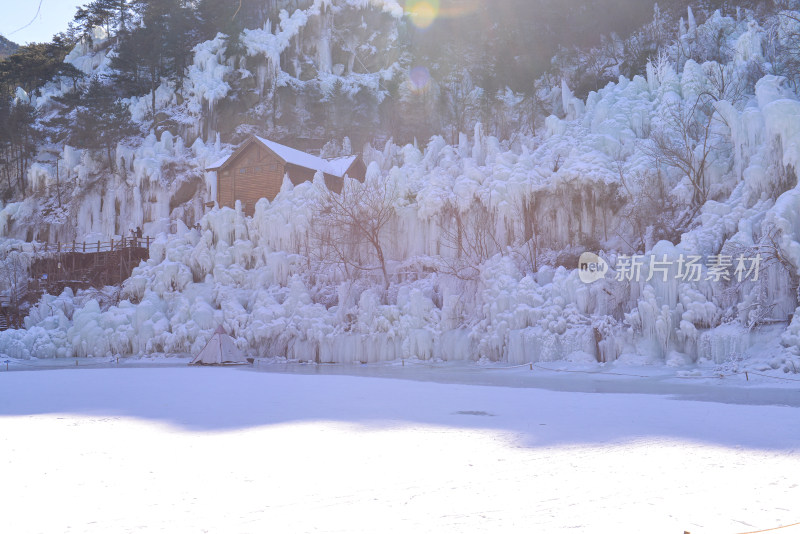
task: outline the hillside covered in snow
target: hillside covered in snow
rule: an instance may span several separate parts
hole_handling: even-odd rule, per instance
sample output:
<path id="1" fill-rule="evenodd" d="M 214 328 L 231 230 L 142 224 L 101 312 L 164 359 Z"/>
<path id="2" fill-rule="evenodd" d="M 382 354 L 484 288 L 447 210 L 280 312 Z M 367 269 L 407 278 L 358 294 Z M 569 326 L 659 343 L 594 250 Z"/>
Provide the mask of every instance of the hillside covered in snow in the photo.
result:
<path id="1" fill-rule="evenodd" d="M 31 258 L 34 242 L 93 241 L 139 228 L 156 237 L 148 261 L 136 268 L 112 303 L 88 292 L 46 295 L 30 310 L 23 329 L 0 332 L 0 352 L 16 359 L 198 352 L 221 323 L 250 355 L 316 362 L 372 362 L 398 359 L 500 361 L 512 364 L 556 360 L 669 365 L 689 374 L 697 367 L 791 373 L 800 371 L 800 318 L 796 317 L 800 268 L 800 199 L 796 171 L 800 154 L 800 102 L 797 97 L 796 47 L 800 41 L 800 17 L 795 5 L 676 11 L 655 9 L 651 22 L 623 37 L 613 33 L 590 48 L 560 49 L 548 69 L 521 91 L 506 84 L 490 92 L 466 70 L 449 77 L 423 65 L 407 33 L 414 18 L 394 1 L 316 0 L 294 10 L 267 1 L 268 21 L 230 37 L 220 31 L 192 47 L 182 80 L 164 79 L 137 95 L 104 100 L 97 84 L 118 74 L 121 38 L 97 26 L 64 59 L 86 77 L 62 75 L 34 90 L 15 89 L 14 104 L 33 108 L 44 131 L 18 190 L 9 190 L 0 215 L 5 254 Z M 260 200 L 251 218 L 238 209 L 205 207 L 216 198 L 216 175 L 205 169 L 252 133 L 279 139 L 327 138 L 330 156 L 360 148 L 368 168 L 365 183 L 347 179 L 341 196 L 328 192 L 321 177 L 294 187 L 288 179 L 275 201 Z M 78 124 L 87 100 L 69 101 L 79 85 L 107 114 L 138 130 L 82 149 L 69 144 L 79 133 L 59 127 L 57 118 L 68 115 Z M 583 252 L 593 252 L 605 275 L 589 284 L 578 263 Z"/>

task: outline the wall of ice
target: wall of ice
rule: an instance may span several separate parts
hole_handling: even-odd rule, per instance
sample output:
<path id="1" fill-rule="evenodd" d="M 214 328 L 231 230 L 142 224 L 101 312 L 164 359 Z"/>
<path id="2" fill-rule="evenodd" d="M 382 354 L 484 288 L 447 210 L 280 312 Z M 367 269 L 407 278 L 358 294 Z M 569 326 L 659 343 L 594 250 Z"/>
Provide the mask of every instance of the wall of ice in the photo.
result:
<path id="1" fill-rule="evenodd" d="M 129 235 L 132 228 L 141 227 L 145 235 L 153 236 L 161 232 L 169 232 L 178 220 L 191 226 L 203 216 L 206 201 L 213 200 L 215 177 L 203 169 L 219 158 L 222 150 L 217 140 L 207 144 L 198 138 L 190 148 L 182 140 L 166 131 L 158 138 L 152 133 L 136 147 L 120 144 L 115 151 L 115 172 L 110 172 L 105 163 L 105 155 L 66 146 L 56 155 L 58 162 L 32 164 L 29 173 L 29 181 L 33 194 L 23 201 L 6 205 L 0 209 L 4 237 L 31 241 L 55 243 L 107 241 Z M 61 206 L 58 205 L 57 187 L 61 189 Z"/>
<path id="2" fill-rule="evenodd" d="M 316 203 L 323 194 L 318 183 L 286 184 L 273 202 L 259 201 L 254 217 L 245 217 L 239 209 L 214 209 L 204 215 L 199 204 L 185 203 L 180 213 L 169 203 L 182 176 L 194 168 L 202 185 L 194 198 L 204 200 L 215 177 L 197 172 L 224 152 L 219 143 L 197 141 L 188 149 L 180 137 L 151 135 L 138 147 L 117 149 L 119 176 L 91 189 L 91 157 L 70 149 L 61 154 L 64 171 L 86 189 L 85 206 L 73 224 L 83 234 L 126 231 L 120 225 L 144 223 L 146 233 L 160 233 L 149 258 L 124 285 L 122 302 L 107 309 L 69 294 L 44 297 L 26 320 L 26 329 L 0 333 L 0 352 L 19 357 L 105 356 L 168 352 L 197 352 L 221 323 L 249 354 L 325 362 L 385 361 L 399 358 L 492 360 L 513 363 L 562 360 L 623 361 L 686 365 L 704 361 L 724 366 L 745 357 L 764 363 L 751 352 L 768 330 L 780 343 L 768 364 L 771 368 L 800 369 L 800 323 L 795 309 L 800 263 L 800 194 L 795 173 L 800 155 L 800 102 L 780 77 L 765 75 L 740 99 L 718 98 L 705 109 L 714 149 L 707 157 L 708 198 L 672 241 L 661 240 L 652 226 L 659 215 L 650 204 L 637 213 L 630 208 L 656 188 L 685 212 L 692 205 L 686 177 L 677 168 L 654 161 L 652 131 L 676 133 L 669 122 L 678 108 L 716 90 L 720 71 L 736 80 L 750 62 L 763 60 L 763 30 L 750 23 L 715 15 L 706 24 L 688 28 L 686 40 L 699 39 L 705 31 L 722 31 L 734 53 L 730 63 L 685 61 L 680 69 L 665 56 L 647 67 L 646 77 L 622 78 L 580 101 L 562 84 L 562 115 L 548 117 L 542 136 L 504 141 L 484 135 L 480 125 L 453 146 L 434 136 L 423 150 L 411 145 L 365 149 L 370 179 L 391 185 L 394 215 L 381 236 L 392 281 L 388 291 L 371 275 L 347 277 L 339 270 L 324 269 L 308 254 Z M 697 281 L 678 281 L 678 260 L 688 255 L 713 256 L 743 252 L 765 254 L 761 279 L 739 283 L 711 280 L 705 265 Z M 255 54 L 267 55 L 289 45 L 302 15 L 287 16 L 276 26 L 250 32 L 246 41 Z M 604 281 L 583 284 L 576 268 L 577 254 L 589 247 L 612 266 Z M 23 218 L 36 211 L 30 206 L 8 205 L 0 213 L 5 235 L 20 236 Z M 638 280 L 617 279 L 626 255 L 641 253 L 642 267 Z M 200 55 L 204 73 L 224 67 L 210 44 Z M 55 177 L 46 165 L 31 170 L 38 188 L 51 188 Z M 354 252 L 367 261 L 372 256 L 368 246 Z M 203 95 L 206 107 L 223 89 Z M 184 169 L 168 177 L 168 169 Z M 198 219 L 200 229 L 188 229 Z"/>

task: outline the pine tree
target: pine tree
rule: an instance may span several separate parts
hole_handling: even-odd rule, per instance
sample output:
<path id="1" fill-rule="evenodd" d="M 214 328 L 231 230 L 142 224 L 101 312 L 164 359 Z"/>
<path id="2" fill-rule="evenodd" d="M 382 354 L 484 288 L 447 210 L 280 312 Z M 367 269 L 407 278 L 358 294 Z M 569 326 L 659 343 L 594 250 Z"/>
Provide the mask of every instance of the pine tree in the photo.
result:
<path id="1" fill-rule="evenodd" d="M 120 31 L 126 27 L 129 16 L 129 6 L 127 0 L 94 0 L 86 5 L 86 7 L 79 7 L 74 18 L 76 25 L 76 30 L 79 35 L 91 42 L 93 28 L 99 26 L 104 28 L 109 36 Z"/>
<path id="2" fill-rule="evenodd" d="M 165 44 L 166 50 L 165 54 L 168 67 L 168 77 L 173 81 L 178 92 L 182 91 L 186 71 L 192 62 L 192 49 L 199 40 L 199 32 L 197 28 L 197 20 L 191 4 L 186 0 L 172 1 L 168 17 L 169 32 Z"/>
<path id="3" fill-rule="evenodd" d="M 132 122 L 129 110 L 116 95 L 112 86 L 104 84 L 99 78 L 93 78 L 87 86 L 80 90 L 73 90 L 59 97 L 54 97 L 53 101 L 59 106 L 58 113 L 43 124 L 43 130 L 50 141 L 57 144 L 67 143 L 78 148 L 93 150 L 105 150 L 108 166 L 113 172 L 114 168 L 113 151 L 118 143 L 125 138 L 140 133 L 138 128 Z"/>
<path id="4" fill-rule="evenodd" d="M 30 94 L 55 77 L 62 74 L 70 76 L 74 75 L 74 67 L 65 65 L 63 61 L 71 47 L 71 43 L 56 37 L 51 43 L 36 43 L 22 46 L 15 53 L 0 61 L 0 89 L 13 93 L 19 86 Z"/>
<path id="5" fill-rule="evenodd" d="M 104 84 L 95 78 L 83 94 L 81 100 L 81 104 L 76 111 L 75 128 L 71 135 L 71 140 L 77 147 L 93 149 L 105 149 L 109 168 L 113 171 L 114 166 L 113 152 L 118 142 L 128 136 L 139 133 L 138 129 L 132 123 L 128 108 L 122 104 L 113 92 L 111 87 Z"/>
<path id="6" fill-rule="evenodd" d="M 55 96 L 51 99 L 55 113 L 51 113 L 50 117 L 41 124 L 43 135 L 52 143 L 58 145 L 67 142 L 76 119 L 75 112 L 81 103 L 81 91 L 74 87 L 73 90 L 67 92 L 59 96 Z"/>
<path id="7" fill-rule="evenodd" d="M 27 103 L 19 101 L 13 101 L 7 97 L 0 100 L 0 163 L 6 182 L 7 188 L 4 197 L 9 198 L 16 191 L 24 195 L 26 191 L 25 177 L 30 162 L 36 154 L 37 144 L 42 137 L 36 126 L 37 113 L 34 107 Z"/>
<path id="8" fill-rule="evenodd" d="M 164 79 L 172 80 L 177 90 L 181 90 L 191 58 L 191 51 L 198 39 L 197 20 L 193 8 L 193 3 L 187 0 L 133 0 L 130 5 L 138 20 L 137 24 L 129 28 L 122 28 L 118 35 L 119 44 L 117 56 L 112 59 L 112 66 L 116 71 L 115 77 L 126 95 L 135 95 L 149 92 L 151 99 L 151 111 L 154 122 L 157 111 L 156 91 Z"/>

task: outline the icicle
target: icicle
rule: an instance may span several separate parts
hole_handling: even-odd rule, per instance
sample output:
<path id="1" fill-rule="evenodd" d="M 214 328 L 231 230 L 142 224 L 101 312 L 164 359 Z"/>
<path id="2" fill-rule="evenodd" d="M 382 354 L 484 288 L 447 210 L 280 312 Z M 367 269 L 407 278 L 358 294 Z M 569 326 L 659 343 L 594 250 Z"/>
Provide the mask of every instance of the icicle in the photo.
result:
<path id="1" fill-rule="evenodd" d="M 486 154 L 482 123 L 476 122 L 474 130 L 474 137 L 473 142 L 472 157 L 475 161 L 477 165 L 481 166 L 485 165 Z"/>
<path id="2" fill-rule="evenodd" d="M 646 65 L 646 75 L 647 79 L 648 87 L 651 93 L 654 93 L 658 87 L 658 81 L 656 75 L 655 69 L 651 61 L 649 59 Z"/>
<path id="3" fill-rule="evenodd" d="M 280 191 L 282 193 L 287 192 L 291 192 L 294 188 L 294 186 L 289 177 L 288 174 L 285 174 L 282 183 Z"/>

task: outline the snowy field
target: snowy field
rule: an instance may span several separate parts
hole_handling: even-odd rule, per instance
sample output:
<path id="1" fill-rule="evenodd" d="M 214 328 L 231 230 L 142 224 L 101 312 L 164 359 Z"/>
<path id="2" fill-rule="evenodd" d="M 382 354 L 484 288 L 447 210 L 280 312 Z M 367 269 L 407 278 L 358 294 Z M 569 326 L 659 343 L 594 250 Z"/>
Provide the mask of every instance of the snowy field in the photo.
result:
<path id="1" fill-rule="evenodd" d="M 634 391 L 648 379 L 597 381 L 594 377 L 543 378 L 535 385 L 522 370 L 453 373 L 456 382 L 496 382 L 506 387 L 434 382 L 431 372 L 415 370 L 417 380 L 329 374 L 308 368 L 301 373 L 259 372 L 255 369 L 162 367 L 40 370 L 0 373 L 0 531 L 9 533 L 108 532 L 530 532 L 743 533 L 800 522 L 800 394 L 797 387 L 772 388 L 760 385 L 725 387 L 703 382 L 689 385 L 660 381 L 659 394 L 592 393 L 592 389 Z M 394 367 L 383 373 L 397 378 L 407 371 Z M 800 531 L 798 526 L 778 531 L 787 534 Z"/>

